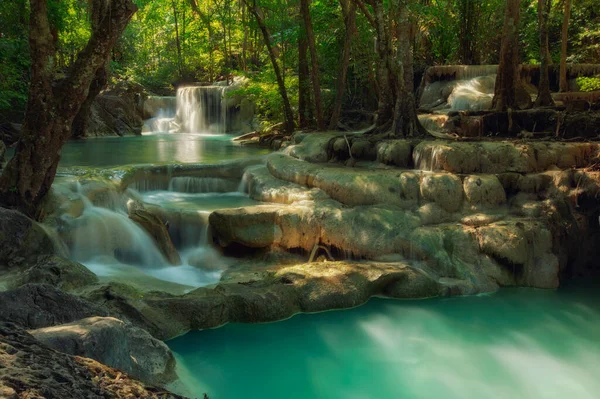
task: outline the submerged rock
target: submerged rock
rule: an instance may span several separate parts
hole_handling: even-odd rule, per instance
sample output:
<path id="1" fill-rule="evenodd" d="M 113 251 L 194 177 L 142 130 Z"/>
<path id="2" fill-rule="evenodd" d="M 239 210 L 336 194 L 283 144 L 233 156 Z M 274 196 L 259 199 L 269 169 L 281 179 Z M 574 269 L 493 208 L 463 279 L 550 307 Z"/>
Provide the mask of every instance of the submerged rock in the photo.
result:
<path id="1" fill-rule="evenodd" d="M 140 380 L 153 385 L 163 385 L 172 381 L 176 378 L 175 369 L 175 360 L 167 345 L 151 336 L 148 332 L 117 319 L 110 317 L 92 317 L 66 324 L 38 329 L 29 331 L 36 339 L 53 349 L 70 355 L 90 358 L 106 365 L 123 371 Z"/>
<path id="2" fill-rule="evenodd" d="M 23 329 L 12 323 L 0 322 L 0 397 L 10 399 L 26 398 L 95 399 L 122 399 L 129 398 L 152 399 L 177 399 L 181 397 L 159 388 L 149 387 L 118 370 L 108 367 L 90 359 L 64 354 L 49 348 L 34 338 Z"/>

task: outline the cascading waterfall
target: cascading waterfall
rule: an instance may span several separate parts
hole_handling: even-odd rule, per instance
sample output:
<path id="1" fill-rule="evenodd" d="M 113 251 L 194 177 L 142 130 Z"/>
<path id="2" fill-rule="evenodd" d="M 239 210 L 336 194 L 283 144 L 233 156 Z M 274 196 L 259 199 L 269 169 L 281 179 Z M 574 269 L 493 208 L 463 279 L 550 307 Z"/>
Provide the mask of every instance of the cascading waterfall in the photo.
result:
<path id="1" fill-rule="evenodd" d="M 192 87 L 182 87 L 177 90 L 177 112 L 175 120 L 175 124 L 180 132 L 191 133 L 200 133 L 207 132 L 221 134 L 227 132 L 227 108 L 224 99 L 225 91 L 226 87 L 216 86 L 194 86 Z"/>
<path id="2" fill-rule="evenodd" d="M 96 206 L 84 195 L 80 193 L 80 197 L 83 203 L 83 211 L 80 217 L 69 221 L 72 229 L 71 254 L 74 259 L 84 263 L 102 257 L 115 258 L 122 262 L 140 265 L 147 267 L 161 267 L 168 264 L 164 257 L 148 233 L 130 219 L 122 209 L 110 209 Z"/>
<path id="3" fill-rule="evenodd" d="M 222 178 L 206 177 L 175 177 L 170 180 L 169 187 L 169 191 L 188 193 L 221 193 L 232 192 L 236 190 L 237 184 L 232 180 Z"/>

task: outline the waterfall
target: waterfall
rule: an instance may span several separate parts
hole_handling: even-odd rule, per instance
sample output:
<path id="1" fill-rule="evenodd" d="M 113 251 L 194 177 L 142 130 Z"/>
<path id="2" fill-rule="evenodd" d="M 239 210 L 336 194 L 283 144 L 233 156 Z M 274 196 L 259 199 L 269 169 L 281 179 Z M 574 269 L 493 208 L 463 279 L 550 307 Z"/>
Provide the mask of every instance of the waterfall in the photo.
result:
<path id="1" fill-rule="evenodd" d="M 148 267 L 160 267 L 168 264 L 164 257 L 148 233 L 135 223 L 122 211 L 95 206 L 85 195 L 81 194 L 84 207 L 82 215 L 69 221 L 72 231 L 71 254 L 76 261 L 85 262 L 102 257 L 111 258 L 116 258 L 125 263 L 135 264 Z"/>
<path id="2" fill-rule="evenodd" d="M 223 193 L 235 191 L 237 185 L 235 181 L 223 178 L 205 177 L 173 177 L 169 184 L 169 191 L 188 193 Z"/>
<path id="3" fill-rule="evenodd" d="M 176 97 L 162 96 L 150 96 L 145 101 L 143 107 L 143 112 L 149 119 L 145 120 L 142 130 L 144 132 L 171 132 L 174 127 L 172 123 L 176 113 Z"/>
<path id="4" fill-rule="evenodd" d="M 195 86 L 193 87 L 182 87 L 177 90 L 177 111 L 175 122 L 178 127 L 180 132 L 191 133 L 213 133 L 222 134 L 227 132 L 227 111 L 226 102 L 224 101 L 225 87 L 217 86 Z"/>

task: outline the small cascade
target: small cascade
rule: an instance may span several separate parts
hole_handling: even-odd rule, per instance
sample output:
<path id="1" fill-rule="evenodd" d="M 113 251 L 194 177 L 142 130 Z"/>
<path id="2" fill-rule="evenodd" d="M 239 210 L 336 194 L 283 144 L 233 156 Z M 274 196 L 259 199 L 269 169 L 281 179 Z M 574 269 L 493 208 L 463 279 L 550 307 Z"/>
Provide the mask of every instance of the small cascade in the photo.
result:
<path id="1" fill-rule="evenodd" d="M 462 110 L 477 111 L 485 110 L 491 108 L 494 92 L 496 74 L 492 75 L 480 76 L 467 80 L 462 80 L 456 81 L 453 89 L 447 100 L 451 110 L 458 111 Z"/>
<path id="2" fill-rule="evenodd" d="M 144 114 L 150 118 L 145 120 L 143 125 L 142 132 L 146 133 L 151 132 L 172 132 L 174 128 L 173 121 L 176 114 L 176 97 L 158 96 L 151 96 L 145 100 L 143 108 Z"/>
<path id="3" fill-rule="evenodd" d="M 248 172 L 244 172 L 237 189 L 237 192 L 244 194 L 247 194 L 249 191 L 249 176 Z"/>
<path id="4" fill-rule="evenodd" d="M 85 195 L 81 195 L 84 205 L 83 214 L 79 217 L 69 221 L 72 238 L 70 244 L 72 257 L 77 261 L 84 262 L 104 257 L 117 259 L 124 263 L 140 265 L 146 267 L 159 267 L 167 265 L 166 260 L 148 233 L 131 220 L 124 211 L 115 211 L 93 205 Z"/>
<path id="5" fill-rule="evenodd" d="M 222 134 L 227 132 L 227 107 L 224 98 L 226 88 L 219 86 L 194 86 L 192 87 L 182 87 L 177 90 L 177 111 L 175 121 L 179 131 L 187 133 L 202 133 L 206 132 Z"/>
<path id="6" fill-rule="evenodd" d="M 236 183 L 229 179 L 209 177 L 175 177 L 170 180 L 168 191 L 187 193 L 221 193 L 232 192 L 236 190 Z"/>

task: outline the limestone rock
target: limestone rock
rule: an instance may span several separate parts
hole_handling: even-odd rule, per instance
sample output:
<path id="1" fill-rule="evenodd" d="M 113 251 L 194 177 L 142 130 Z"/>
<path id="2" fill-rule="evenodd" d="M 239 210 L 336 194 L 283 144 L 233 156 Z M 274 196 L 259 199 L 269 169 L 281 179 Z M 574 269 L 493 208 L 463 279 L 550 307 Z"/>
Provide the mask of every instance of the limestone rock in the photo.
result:
<path id="1" fill-rule="evenodd" d="M 148 332 L 117 319 L 110 317 L 92 317 L 65 324 L 28 331 L 37 339 L 52 349 L 71 355 L 90 358 L 111 367 L 117 368 L 149 384 L 160 385 L 173 381 L 176 377 L 175 372 L 175 360 L 167 345 L 151 336 Z"/>
<path id="2" fill-rule="evenodd" d="M 412 149 L 412 144 L 406 140 L 391 140 L 389 141 L 383 141 L 377 144 L 377 160 L 382 163 L 390 165 L 394 165 L 400 167 L 408 167 L 411 161 Z"/>
<path id="3" fill-rule="evenodd" d="M 48 284 L 65 291 L 68 291 L 83 287 L 98 282 L 97 276 L 84 266 L 76 262 L 54 255 L 39 256 L 34 265 L 19 273 L 16 282 L 16 288 L 29 283 L 44 284 Z"/>
<path id="4" fill-rule="evenodd" d="M 140 114 L 137 108 L 137 104 L 127 97 L 118 95 L 106 94 L 99 94 L 92 105 L 85 137 L 140 135 L 142 130 L 143 122 Z"/>
<path id="5" fill-rule="evenodd" d="M 173 265 L 181 265 L 181 259 L 175 247 L 172 242 L 166 227 L 162 220 L 155 215 L 143 209 L 134 209 L 129 214 L 130 218 L 148 232 L 155 242 L 160 250 L 165 256 L 166 259 Z"/>
<path id="6" fill-rule="evenodd" d="M 39 328 L 61 324 L 88 317 L 97 316 L 107 316 L 107 311 L 101 307 L 76 296 L 64 292 L 50 285 L 44 284 L 28 284 L 10 291 L 0 292 L 0 320 L 5 320 L 17 323 L 27 328 Z"/>
<path id="7" fill-rule="evenodd" d="M 377 156 L 377 150 L 374 144 L 368 140 L 363 138 L 355 138 L 351 144 L 351 153 L 355 159 L 370 161 L 376 160 Z"/>
<path id="8" fill-rule="evenodd" d="M 23 329 L 12 323 L 0 323 L 0 397 L 10 399 L 26 398 L 97 399 L 124 399 L 128 398 L 151 399 L 178 399 L 182 397 L 158 388 L 146 386 L 142 383 L 115 369 L 108 367 L 90 359 L 71 356 L 51 349 L 35 339 Z"/>
<path id="9" fill-rule="evenodd" d="M 459 210 L 462 204 L 463 192 L 462 181 L 458 176 L 449 174 L 430 174 L 423 177 L 420 188 L 422 197 L 426 200 L 436 203 L 443 209 L 449 212 L 455 212 Z"/>
<path id="10" fill-rule="evenodd" d="M 466 177 L 463 184 L 466 200 L 472 205 L 486 207 L 496 207 L 506 203 L 506 194 L 502 185 L 496 176 L 492 175 L 472 175 Z"/>

